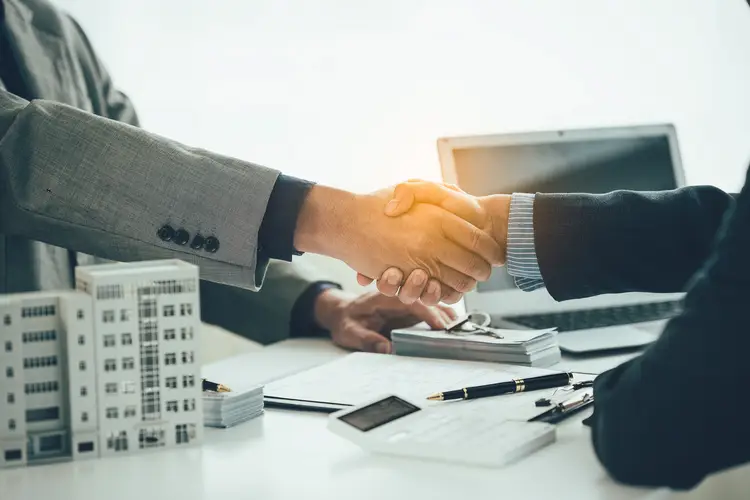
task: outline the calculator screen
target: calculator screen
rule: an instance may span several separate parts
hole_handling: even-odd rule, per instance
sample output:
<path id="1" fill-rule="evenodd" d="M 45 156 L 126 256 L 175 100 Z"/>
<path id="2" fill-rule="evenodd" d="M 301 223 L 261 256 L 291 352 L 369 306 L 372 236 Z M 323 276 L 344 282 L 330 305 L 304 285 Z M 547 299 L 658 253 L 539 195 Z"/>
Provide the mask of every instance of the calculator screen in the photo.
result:
<path id="1" fill-rule="evenodd" d="M 409 403 L 395 396 L 391 396 L 382 400 L 340 417 L 340 420 L 349 424 L 361 431 L 365 432 L 373 429 L 420 410 L 420 408 Z"/>

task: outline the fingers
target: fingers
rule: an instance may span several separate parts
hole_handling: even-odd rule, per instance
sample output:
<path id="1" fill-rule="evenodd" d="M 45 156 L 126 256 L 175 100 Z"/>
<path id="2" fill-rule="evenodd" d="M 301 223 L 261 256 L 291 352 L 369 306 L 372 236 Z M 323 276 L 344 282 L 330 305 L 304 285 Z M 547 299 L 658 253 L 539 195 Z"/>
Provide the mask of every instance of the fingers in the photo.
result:
<path id="1" fill-rule="evenodd" d="M 359 285 L 363 286 L 367 286 L 371 284 L 374 280 L 373 279 L 363 275 L 361 273 L 357 273 L 357 281 Z"/>
<path id="2" fill-rule="evenodd" d="M 443 287 L 443 291 L 442 302 L 446 304 L 455 304 L 459 302 L 462 298 L 463 294 L 459 292 L 454 289 L 444 286 Z"/>
<path id="3" fill-rule="evenodd" d="M 340 346 L 348 349 L 369 352 L 387 354 L 391 353 L 391 344 L 389 340 L 378 332 L 368 329 L 358 323 L 352 322 L 340 331 L 332 332 L 332 338 L 335 343 Z"/>
<path id="4" fill-rule="evenodd" d="M 393 297 L 397 295 L 404 278 L 404 274 L 399 268 L 392 267 L 385 270 L 377 282 L 377 289 L 384 295 L 391 297 Z"/>
<path id="5" fill-rule="evenodd" d="M 401 287 L 398 296 L 402 303 L 407 304 L 412 304 L 418 300 L 428 288 L 429 284 L 428 282 L 429 276 L 427 272 L 421 269 L 415 269 L 410 274 L 407 279 Z M 439 302 L 439 293 L 437 298 Z"/>
<path id="6" fill-rule="evenodd" d="M 425 289 L 422 293 L 420 297 L 421 302 L 426 305 L 431 306 L 438 305 L 441 299 L 442 295 L 442 286 L 440 282 L 434 278 L 430 278 Z"/>
<path id="7" fill-rule="evenodd" d="M 453 308 L 442 305 L 438 305 L 437 308 L 444 314 L 448 317 L 448 322 L 454 321 L 458 318 L 458 314 Z"/>
<path id="8" fill-rule="evenodd" d="M 476 226 L 483 227 L 486 222 L 486 216 L 477 199 L 457 189 L 434 183 L 422 181 L 402 183 L 396 186 L 392 200 L 386 205 L 385 214 L 391 216 L 397 216 L 407 212 L 416 203 L 424 203 L 439 206 Z"/>
<path id="9" fill-rule="evenodd" d="M 460 299 L 462 294 L 474 289 L 477 283 L 477 280 L 445 264 L 441 263 L 438 267 L 439 278 L 442 283 L 451 289 L 459 295 L 456 301 Z M 444 295 L 446 294 L 445 287 L 443 287 Z"/>
<path id="10" fill-rule="evenodd" d="M 488 234 L 464 220 L 451 214 L 445 214 L 442 218 L 442 226 L 444 234 L 450 239 L 462 247 L 479 256 L 492 266 L 505 264 L 505 250 L 497 241 Z M 485 278 L 477 277 L 480 281 L 488 278 L 489 274 Z M 473 265 L 481 265 L 480 263 L 472 262 Z"/>
<path id="11" fill-rule="evenodd" d="M 476 281 L 485 281 L 490 277 L 492 270 L 492 266 L 486 261 L 475 253 L 453 243 L 448 242 L 435 251 L 436 258 L 443 264 Z M 441 275 L 435 277 L 460 292 L 466 292 L 467 290 L 454 286 L 448 282 Z"/>
<path id="12" fill-rule="evenodd" d="M 446 319 L 441 310 L 435 307 L 427 306 L 419 302 L 415 302 L 409 306 L 410 311 L 413 316 L 420 321 L 424 321 L 433 329 L 443 329 L 447 326 Z"/>

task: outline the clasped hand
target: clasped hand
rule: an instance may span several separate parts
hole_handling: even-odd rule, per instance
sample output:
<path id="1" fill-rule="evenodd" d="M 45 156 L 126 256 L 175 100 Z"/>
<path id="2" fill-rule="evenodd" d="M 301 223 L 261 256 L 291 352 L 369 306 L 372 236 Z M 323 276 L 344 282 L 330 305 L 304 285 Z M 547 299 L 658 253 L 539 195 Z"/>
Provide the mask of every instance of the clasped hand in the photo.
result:
<path id="1" fill-rule="evenodd" d="M 384 213 L 402 223 L 399 237 L 407 241 L 401 250 L 409 256 L 412 267 L 394 267 L 395 259 L 388 262 L 389 267 L 380 276 L 358 273 L 358 282 L 362 285 L 370 284 L 376 277 L 379 292 L 389 296 L 398 296 L 402 302 L 409 304 L 419 299 L 429 306 L 439 302 L 454 303 L 461 299 L 462 294 L 474 288 L 477 281 L 488 280 L 493 266 L 503 265 L 505 261 L 505 245 L 510 199 L 508 195 L 474 197 L 453 186 L 414 180 L 397 185 L 395 189 L 376 192 L 375 197 L 393 196 L 385 205 Z M 366 256 L 371 261 L 374 255 L 385 255 L 387 249 L 381 245 Z M 382 239 L 384 245 L 393 243 Z"/>

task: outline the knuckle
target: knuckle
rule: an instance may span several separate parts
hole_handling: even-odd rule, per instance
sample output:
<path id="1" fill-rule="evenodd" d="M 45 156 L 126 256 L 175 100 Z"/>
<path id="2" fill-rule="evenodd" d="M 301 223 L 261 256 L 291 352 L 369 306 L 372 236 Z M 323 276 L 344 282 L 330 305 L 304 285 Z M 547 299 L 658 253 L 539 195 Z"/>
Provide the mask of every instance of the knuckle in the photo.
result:
<path id="1" fill-rule="evenodd" d="M 481 244 L 482 238 L 482 234 L 480 230 L 476 228 L 473 228 L 471 234 L 471 249 L 474 250 L 478 250 Z"/>

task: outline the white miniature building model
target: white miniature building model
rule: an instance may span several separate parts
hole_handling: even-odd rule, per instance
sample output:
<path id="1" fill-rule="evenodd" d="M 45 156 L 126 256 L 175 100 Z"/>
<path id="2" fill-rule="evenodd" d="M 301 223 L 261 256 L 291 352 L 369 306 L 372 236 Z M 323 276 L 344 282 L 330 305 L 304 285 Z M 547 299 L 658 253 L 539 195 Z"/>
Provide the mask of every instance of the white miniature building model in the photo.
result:
<path id="1" fill-rule="evenodd" d="M 201 384 L 197 354 L 197 334 L 200 328 L 198 271 L 196 267 L 178 260 L 82 266 L 76 269 L 77 291 L 31 293 L 3 296 L 0 300 L 0 468 L 55 460 L 114 455 L 150 448 L 168 447 L 199 441 L 202 436 Z"/>

